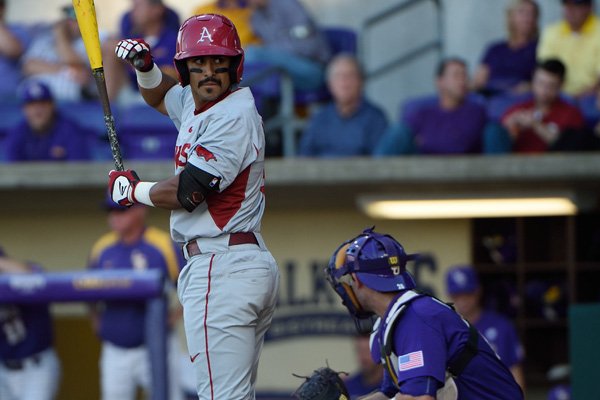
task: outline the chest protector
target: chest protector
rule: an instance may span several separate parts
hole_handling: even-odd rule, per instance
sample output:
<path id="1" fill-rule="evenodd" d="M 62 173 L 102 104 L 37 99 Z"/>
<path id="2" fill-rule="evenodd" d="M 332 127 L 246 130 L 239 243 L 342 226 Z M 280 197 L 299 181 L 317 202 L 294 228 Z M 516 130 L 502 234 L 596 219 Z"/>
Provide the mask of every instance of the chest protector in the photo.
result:
<path id="1" fill-rule="evenodd" d="M 381 318 L 377 319 L 372 333 L 370 339 L 372 345 L 375 340 L 379 342 L 381 354 L 381 361 L 389 373 L 395 385 L 399 385 L 398 378 L 399 374 L 398 357 L 393 350 L 393 337 L 396 325 L 405 311 L 412 301 L 420 297 L 427 296 L 432 297 L 446 306 L 454 310 L 451 304 L 444 303 L 432 296 L 414 291 L 410 290 L 404 293 L 398 298 L 388 314 L 385 321 L 382 322 Z M 469 338 L 465 346 L 448 364 L 446 370 L 452 377 L 458 377 L 471 360 L 478 352 L 478 343 L 479 333 L 471 324 L 463 320 L 469 327 Z M 383 328 L 383 332 L 379 331 Z"/>

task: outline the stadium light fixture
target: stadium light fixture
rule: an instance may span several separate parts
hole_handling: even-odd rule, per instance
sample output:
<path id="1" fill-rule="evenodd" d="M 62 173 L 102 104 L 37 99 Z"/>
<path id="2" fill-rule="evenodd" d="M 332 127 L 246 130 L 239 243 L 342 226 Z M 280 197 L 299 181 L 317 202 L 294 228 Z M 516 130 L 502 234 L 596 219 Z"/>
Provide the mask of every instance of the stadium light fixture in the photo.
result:
<path id="1" fill-rule="evenodd" d="M 431 219 L 510 217 L 541 216 L 556 216 L 575 215 L 579 209 L 570 196 L 531 196 L 475 198 L 471 197 L 416 199 L 406 199 L 387 197 L 363 196 L 358 199 L 359 206 L 370 218 L 381 219 Z"/>

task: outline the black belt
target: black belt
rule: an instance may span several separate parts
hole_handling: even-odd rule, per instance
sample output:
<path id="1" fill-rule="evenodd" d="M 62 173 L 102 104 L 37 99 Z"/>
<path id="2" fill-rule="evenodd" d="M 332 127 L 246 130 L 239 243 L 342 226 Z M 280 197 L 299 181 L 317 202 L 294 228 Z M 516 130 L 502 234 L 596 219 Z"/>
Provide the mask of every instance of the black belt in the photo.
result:
<path id="1" fill-rule="evenodd" d="M 38 354 L 32 356 L 21 359 L 4 359 L 0 361 L 7 369 L 16 371 L 24 369 L 25 363 L 29 360 L 33 361 L 35 364 L 39 364 L 41 361 L 41 356 Z"/>
<path id="2" fill-rule="evenodd" d="M 254 233 L 250 232 L 237 232 L 229 234 L 229 240 L 228 244 L 229 246 L 245 244 L 254 244 L 259 245 L 258 241 Z M 185 245 L 185 246 L 189 258 L 203 253 L 199 247 L 196 240 L 192 240 Z"/>

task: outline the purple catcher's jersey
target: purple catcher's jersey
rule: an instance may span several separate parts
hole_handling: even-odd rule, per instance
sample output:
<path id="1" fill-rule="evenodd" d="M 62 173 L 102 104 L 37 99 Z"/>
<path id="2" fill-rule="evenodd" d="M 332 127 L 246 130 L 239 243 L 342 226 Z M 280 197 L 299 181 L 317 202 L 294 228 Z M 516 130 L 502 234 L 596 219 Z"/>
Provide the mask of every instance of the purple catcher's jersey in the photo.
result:
<path id="1" fill-rule="evenodd" d="M 515 328 L 511 322 L 506 317 L 491 311 L 484 311 L 479 319 L 473 324 L 478 330 L 487 340 L 491 347 L 495 351 L 506 366 L 511 367 L 522 362 L 524 355 L 524 351 L 519 339 Z"/>
<path id="2" fill-rule="evenodd" d="M 470 331 L 468 324 L 453 310 L 445 304 L 429 296 L 421 296 L 408 303 L 403 313 L 398 317 L 392 332 L 394 361 L 398 384 L 393 392 L 402 392 L 403 386 L 415 379 L 426 377 L 433 377 L 441 387 L 445 380 L 446 370 L 468 344 Z M 521 390 L 510 372 L 483 338 L 479 336 L 477 353 L 466 366 L 460 375 L 454 378 L 460 400 L 479 400 L 483 399 L 514 400 L 524 399 Z M 403 292 L 394 299 L 372 338 L 371 345 L 372 358 L 377 361 L 382 360 L 382 346 L 384 333 L 391 320 L 390 315 Z M 390 375 L 386 370 L 386 378 L 380 390 L 387 394 L 392 393 Z"/>

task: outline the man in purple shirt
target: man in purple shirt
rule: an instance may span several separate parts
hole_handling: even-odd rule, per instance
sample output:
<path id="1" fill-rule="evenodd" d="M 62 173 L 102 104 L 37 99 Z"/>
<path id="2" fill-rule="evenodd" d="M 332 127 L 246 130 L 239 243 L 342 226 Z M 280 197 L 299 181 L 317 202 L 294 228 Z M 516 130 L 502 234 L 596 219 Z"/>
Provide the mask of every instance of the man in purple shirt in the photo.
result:
<path id="1" fill-rule="evenodd" d="M 29 81 L 24 86 L 20 94 L 23 105 L 24 119 L 8 132 L 5 144 L 6 159 L 11 162 L 24 161 L 77 161 L 90 159 L 90 155 L 86 133 L 75 121 L 69 119 L 57 111 L 53 97 L 48 86 L 40 81 Z"/>
<path id="2" fill-rule="evenodd" d="M 478 153 L 482 151 L 483 131 L 488 119 L 484 106 L 469 97 L 467 66 L 463 60 L 456 58 L 449 58 L 441 62 L 437 70 L 436 85 L 438 93 L 437 97 L 428 98 L 415 104 L 411 112 L 405 112 L 401 122 L 387 131 L 379 142 L 374 152 L 375 156 L 389 156 L 405 154 L 467 154 Z"/>
<path id="3" fill-rule="evenodd" d="M 406 269 L 407 261 L 415 259 L 416 255 L 408 255 L 402 246 L 392 236 L 376 233 L 372 228 L 365 230 L 358 236 L 342 244 L 333 254 L 326 270 L 329 281 L 361 328 L 365 321 L 375 314 L 379 317 L 371 335 L 371 352 L 373 359 L 383 363 L 385 367 L 384 380 L 378 392 L 363 398 L 368 400 L 407 399 L 418 399 L 422 400 L 445 399 L 479 400 L 483 399 L 514 400 L 524 399 L 521 390 L 508 369 L 499 359 L 484 338 L 449 306 L 433 297 L 414 291 L 416 283 Z"/>
<path id="4" fill-rule="evenodd" d="M 452 266 L 446 274 L 446 284 L 448 293 L 457 311 L 467 320 L 474 325 L 487 340 L 491 346 L 511 372 L 520 386 L 524 388 L 525 383 L 522 366 L 524 355 L 523 347 L 520 342 L 515 328 L 511 321 L 499 314 L 490 310 L 484 310 L 481 304 L 482 291 L 477 274 L 474 268 L 470 266 Z"/>

